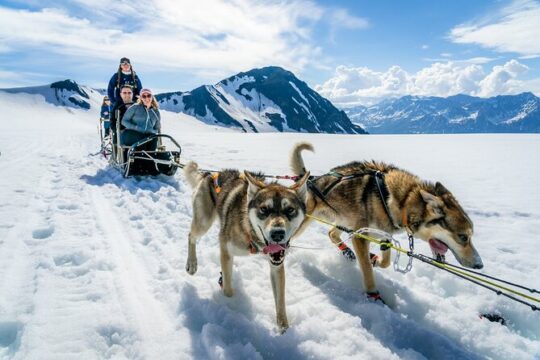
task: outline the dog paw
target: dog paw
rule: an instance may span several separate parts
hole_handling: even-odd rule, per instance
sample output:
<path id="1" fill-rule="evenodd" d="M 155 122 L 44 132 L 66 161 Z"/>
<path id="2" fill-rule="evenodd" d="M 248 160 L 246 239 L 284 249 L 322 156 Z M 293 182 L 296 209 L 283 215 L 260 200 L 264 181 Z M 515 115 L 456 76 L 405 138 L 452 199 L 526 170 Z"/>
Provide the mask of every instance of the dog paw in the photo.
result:
<path id="1" fill-rule="evenodd" d="M 223 288 L 223 292 L 226 297 L 232 297 L 234 294 L 234 290 L 232 288 L 226 289 L 228 288 Z"/>
<path id="2" fill-rule="evenodd" d="M 197 259 L 188 259 L 187 263 L 186 264 L 186 270 L 190 275 L 194 275 L 197 271 Z"/>
<path id="3" fill-rule="evenodd" d="M 277 332 L 281 335 L 282 335 L 288 330 L 289 326 L 288 322 L 286 319 L 284 320 L 277 319 Z"/>

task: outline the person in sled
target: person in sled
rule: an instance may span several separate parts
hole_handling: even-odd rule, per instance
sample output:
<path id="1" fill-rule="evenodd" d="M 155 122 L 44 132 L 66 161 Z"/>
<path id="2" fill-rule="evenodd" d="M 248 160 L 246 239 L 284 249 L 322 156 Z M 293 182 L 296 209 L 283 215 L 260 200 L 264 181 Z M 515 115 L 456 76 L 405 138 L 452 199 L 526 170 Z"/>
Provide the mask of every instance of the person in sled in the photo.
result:
<path id="1" fill-rule="evenodd" d="M 123 85 L 130 85 L 133 91 L 133 99 L 136 100 L 142 87 L 141 81 L 138 76 L 133 69 L 129 59 L 124 57 L 120 60 L 120 64 L 118 70 L 111 78 L 108 85 L 108 96 L 111 101 L 113 105 L 120 100 L 120 92 Z"/>
<path id="2" fill-rule="evenodd" d="M 120 121 L 129 107 L 133 104 L 133 91 L 131 85 L 122 85 L 120 92 L 120 100 L 115 103 L 111 111 L 110 124 L 113 134 L 113 143 L 115 144 L 117 143 L 116 134 L 116 127 L 117 121 Z M 120 122 L 120 130 L 124 129 Z"/>
<path id="3" fill-rule="evenodd" d="M 108 136 L 109 135 L 110 125 L 110 106 L 111 104 L 108 95 L 104 96 L 101 108 L 100 117 L 101 121 L 103 122 L 104 136 Z"/>
<path id="4" fill-rule="evenodd" d="M 160 114 L 157 102 L 150 89 L 142 89 L 140 93 L 140 97 L 137 103 L 128 108 L 125 114 L 121 120 L 121 124 L 125 127 L 121 134 L 121 141 L 122 145 L 130 146 L 140 140 L 144 139 L 151 135 L 161 133 L 161 123 Z M 152 151 L 157 149 L 158 139 L 156 138 L 141 146 L 142 149 Z"/>

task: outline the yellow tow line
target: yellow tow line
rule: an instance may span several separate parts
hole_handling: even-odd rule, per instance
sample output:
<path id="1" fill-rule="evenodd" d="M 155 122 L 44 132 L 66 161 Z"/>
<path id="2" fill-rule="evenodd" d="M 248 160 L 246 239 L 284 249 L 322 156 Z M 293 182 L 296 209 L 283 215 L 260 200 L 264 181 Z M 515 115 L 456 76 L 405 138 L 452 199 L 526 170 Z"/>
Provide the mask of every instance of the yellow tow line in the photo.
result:
<path id="1" fill-rule="evenodd" d="M 447 264 L 439 262 L 433 259 L 426 257 L 426 258 L 431 260 L 429 263 L 454 274 L 458 274 L 466 278 L 475 280 L 509 292 L 535 302 L 540 303 L 540 299 L 536 298 L 515 290 L 482 278 L 473 275 L 465 271 L 459 270 Z M 305 215 L 307 217 L 346 232 L 352 235 L 380 245 L 384 245 L 397 251 L 406 254 L 410 256 L 410 252 L 407 250 L 396 246 L 392 243 L 387 243 L 366 235 L 357 233 L 351 230 L 346 229 L 343 227 L 312 215 Z M 527 304 L 533 308 L 533 310 L 540 310 L 533 305 Z M 498 292 L 496 294 L 502 294 L 504 293 Z"/>

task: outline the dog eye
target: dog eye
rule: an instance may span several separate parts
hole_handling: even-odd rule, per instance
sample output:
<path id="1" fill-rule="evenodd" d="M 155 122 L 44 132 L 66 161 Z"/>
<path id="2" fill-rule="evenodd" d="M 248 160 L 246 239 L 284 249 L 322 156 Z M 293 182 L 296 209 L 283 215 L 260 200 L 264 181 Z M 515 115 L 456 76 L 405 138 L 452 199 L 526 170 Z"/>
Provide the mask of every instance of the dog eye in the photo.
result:
<path id="1" fill-rule="evenodd" d="M 459 234 L 458 236 L 460 241 L 464 243 L 467 243 L 469 239 L 469 237 L 468 236 L 463 234 Z"/>
<path id="2" fill-rule="evenodd" d="M 261 215 L 266 216 L 269 214 L 269 210 L 268 207 L 264 206 L 263 206 L 259 208 L 259 211 Z"/>
<path id="3" fill-rule="evenodd" d="M 296 211 L 293 207 L 288 207 L 290 208 L 285 209 L 285 214 L 290 217 L 295 215 Z"/>

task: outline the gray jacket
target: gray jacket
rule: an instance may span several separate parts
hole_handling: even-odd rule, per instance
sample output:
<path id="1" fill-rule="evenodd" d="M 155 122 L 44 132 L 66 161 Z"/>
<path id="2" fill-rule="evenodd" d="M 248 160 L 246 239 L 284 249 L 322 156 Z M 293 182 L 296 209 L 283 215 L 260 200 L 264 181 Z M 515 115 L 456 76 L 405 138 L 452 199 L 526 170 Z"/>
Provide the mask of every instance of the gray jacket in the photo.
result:
<path id="1" fill-rule="evenodd" d="M 149 134 L 155 134 L 160 133 L 161 129 L 160 114 L 159 110 L 152 108 L 148 109 L 142 104 L 136 104 L 128 108 L 121 121 L 121 124 L 127 129 L 134 130 L 142 133 Z"/>

